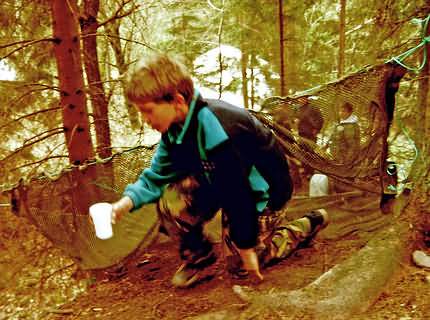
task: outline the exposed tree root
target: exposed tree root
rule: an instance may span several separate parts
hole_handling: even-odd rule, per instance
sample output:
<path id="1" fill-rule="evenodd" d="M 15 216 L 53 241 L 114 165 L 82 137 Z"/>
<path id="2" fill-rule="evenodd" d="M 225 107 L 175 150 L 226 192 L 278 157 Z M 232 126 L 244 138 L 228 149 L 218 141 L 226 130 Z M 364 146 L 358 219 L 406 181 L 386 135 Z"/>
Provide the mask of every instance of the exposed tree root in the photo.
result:
<path id="1" fill-rule="evenodd" d="M 359 314 L 366 311 L 375 301 L 381 293 L 401 262 L 406 244 L 407 224 L 398 223 L 380 231 L 369 241 L 367 245 L 340 264 L 335 266 L 305 287 L 298 290 L 286 291 L 279 289 L 267 292 L 258 292 L 248 288 L 234 285 L 233 290 L 245 301 L 249 302 L 248 307 L 244 310 L 235 309 L 223 310 L 213 313 L 203 315 L 193 318 L 198 320 L 221 319 L 250 319 L 254 318 L 263 319 L 293 319 L 299 316 L 303 319 L 309 318 L 328 319 L 346 319 L 355 314 Z"/>

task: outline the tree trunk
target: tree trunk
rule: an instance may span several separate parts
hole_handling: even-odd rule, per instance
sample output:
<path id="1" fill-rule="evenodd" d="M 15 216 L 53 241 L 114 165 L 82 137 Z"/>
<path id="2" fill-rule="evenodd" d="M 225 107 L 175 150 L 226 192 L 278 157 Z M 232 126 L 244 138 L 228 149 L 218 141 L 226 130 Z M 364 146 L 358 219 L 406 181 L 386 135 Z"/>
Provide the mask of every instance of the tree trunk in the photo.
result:
<path id="1" fill-rule="evenodd" d="M 279 0 L 278 3 L 279 12 L 278 10 L 279 30 L 279 34 L 280 61 L 280 95 L 285 97 L 286 93 L 285 77 L 284 48 L 284 19 L 283 4 L 283 0 Z"/>
<path id="2" fill-rule="evenodd" d="M 428 182 L 430 172 L 429 167 L 429 153 L 430 148 L 428 140 L 430 133 L 430 122 L 429 101 L 429 96 L 428 92 L 430 86 L 429 82 L 430 72 L 430 45 L 427 43 L 427 51 L 423 51 L 422 59 L 427 59 L 427 61 L 420 73 L 418 87 L 418 96 L 416 110 L 416 130 L 415 134 L 417 146 L 420 151 L 421 156 L 414 166 L 412 174 L 414 175 L 417 190 L 418 190 L 416 197 L 419 198 L 420 203 L 426 206 L 430 205 L 430 190 Z M 425 30 L 427 37 L 430 33 L 430 22 Z"/>
<path id="3" fill-rule="evenodd" d="M 241 64 L 242 84 L 242 91 L 244 106 L 245 110 L 249 108 L 249 103 L 248 84 L 247 68 L 248 66 L 248 55 L 247 50 L 244 45 L 243 47 L 242 45 Z"/>
<path id="4" fill-rule="evenodd" d="M 224 8 L 223 6 L 219 24 L 218 33 L 218 40 L 219 52 L 218 56 L 219 70 L 220 77 L 219 78 L 219 87 L 218 91 L 219 95 L 219 99 L 221 99 L 223 91 L 223 73 L 224 69 L 223 60 L 221 49 L 222 43 L 223 27 L 224 23 Z"/>
<path id="5" fill-rule="evenodd" d="M 241 57 L 240 64 L 241 68 L 242 84 L 242 92 L 244 108 L 247 109 L 249 108 L 249 104 L 248 81 L 248 77 L 247 70 L 249 62 L 249 39 L 250 35 L 247 29 L 243 29 L 240 34 L 240 41 Z M 237 17 L 237 21 L 238 25 L 245 25 L 247 22 L 245 18 L 248 16 L 242 14 L 238 11 L 239 13 Z"/>
<path id="6" fill-rule="evenodd" d="M 424 50 L 421 59 L 423 62 L 426 58 L 427 61 L 420 73 L 420 79 L 418 85 L 418 95 L 416 121 L 417 127 L 417 136 L 428 137 L 429 131 L 429 118 L 430 116 L 428 110 L 428 99 L 430 68 L 429 64 L 430 54 L 430 45 L 426 44 L 427 50 Z M 423 152 L 423 156 L 426 156 L 428 152 L 428 141 L 424 137 L 419 143 L 419 147 Z M 425 32 L 426 35 L 430 35 L 430 23 L 429 23 Z"/>
<path id="7" fill-rule="evenodd" d="M 380 1 L 376 1 L 375 4 L 374 15 L 372 24 L 373 30 L 371 30 L 371 40 L 369 43 L 369 47 L 367 51 L 369 53 L 366 58 L 369 64 L 375 64 L 379 62 L 381 58 L 381 50 L 384 46 L 384 42 L 391 36 L 389 36 L 395 26 L 394 22 L 396 21 L 397 14 L 393 7 L 394 2 Z"/>
<path id="8" fill-rule="evenodd" d="M 99 67 L 99 62 L 97 50 L 97 40 L 96 35 L 98 27 L 97 17 L 99 9 L 99 0 L 84 0 L 84 12 L 80 20 L 83 42 L 83 54 L 84 64 L 88 82 L 89 90 L 89 94 L 91 99 L 94 115 L 94 123 L 96 135 L 97 147 L 97 155 L 101 158 L 109 158 L 112 154 L 110 133 L 108 115 L 108 103 L 101 79 Z"/>
<path id="9" fill-rule="evenodd" d="M 80 39 L 78 23 L 78 13 L 76 1 L 52 0 L 52 7 L 53 29 L 55 39 L 54 51 L 57 64 L 60 90 L 61 94 L 60 100 L 60 104 L 63 110 L 63 121 L 66 140 L 70 160 L 72 164 L 78 165 L 83 163 L 87 160 L 94 157 L 93 150 L 89 128 L 89 122 L 86 107 L 86 103 L 80 46 Z M 94 194 L 95 166 L 90 166 L 85 170 L 80 170 L 75 167 L 72 171 L 69 191 L 75 215 L 83 215 L 88 213 L 88 207 L 95 199 Z M 78 219 L 72 222 L 76 227 Z M 72 237 L 77 234 L 74 233 L 70 236 Z"/>
<path id="10" fill-rule="evenodd" d="M 93 157 L 93 151 L 89 127 L 88 115 L 86 108 L 86 103 L 80 46 L 80 41 L 78 27 L 76 1 L 52 0 L 52 7 L 53 31 L 55 40 L 54 51 L 57 64 L 60 90 L 61 92 L 60 102 L 63 112 L 63 117 L 64 129 L 70 162 L 77 165 L 82 163 L 86 160 Z"/>
<path id="11" fill-rule="evenodd" d="M 127 65 L 125 61 L 123 49 L 122 50 L 120 39 L 120 30 L 119 32 L 120 24 L 120 20 L 113 20 L 109 25 L 105 27 L 110 36 L 109 41 L 114 53 L 116 61 L 116 65 L 121 76 L 127 72 Z M 135 107 L 130 103 L 125 95 L 124 96 L 125 102 L 128 114 L 128 118 L 130 122 L 131 128 L 136 130 L 140 128 L 141 126 L 139 115 Z M 121 82 L 122 87 L 124 92 L 125 92 L 124 82 Z"/>
<path id="12" fill-rule="evenodd" d="M 303 2 L 286 2 L 284 10 L 284 40 L 285 60 L 284 71 L 286 92 L 288 95 L 304 88 L 304 83 L 302 80 L 301 71 L 301 67 L 303 64 L 303 44 L 300 32 L 302 32 L 304 23 L 302 20 L 304 19 L 305 3 Z"/>
<path id="13" fill-rule="evenodd" d="M 256 58 L 254 53 L 251 53 L 250 60 L 250 81 L 251 85 L 250 87 L 251 91 L 250 96 L 251 108 L 254 109 L 255 104 L 256 100 L 255 93 L 255 84 L 256 84 L 254 71 L 255 69 L 256 62 Z"/>
<path id="14" fill-rule="evenodd" d="M 346 0 L 340 0 L 340 15 L 339 36 L 339 43 L 338 64 L 338 78 L 342 77 L 344 73 L 345 57 L 345 31 L 346 9 Z"/>

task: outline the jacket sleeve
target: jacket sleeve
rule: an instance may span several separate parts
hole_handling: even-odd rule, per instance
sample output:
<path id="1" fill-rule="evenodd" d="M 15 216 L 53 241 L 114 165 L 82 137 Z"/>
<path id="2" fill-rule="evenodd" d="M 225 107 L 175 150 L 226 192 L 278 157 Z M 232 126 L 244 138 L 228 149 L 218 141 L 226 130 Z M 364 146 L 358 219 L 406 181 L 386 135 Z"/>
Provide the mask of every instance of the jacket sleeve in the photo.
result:
<path id="1" fill-rule="evenodd" d="M 152 159 L 150 168 L 145 168 L 137 180 L 137 181 L 132 184 L 127 185 L 123 194 L 123 196 L 129 196 L 132 200 L 134 206 L 132 211 L 139 209 L 142 205 L 155 202 L 161 197 L 165 185 L 172 181 L 177 175 L 173 170 L 169 155 L 168 149 L 162 138 Z"/>
<path id="2" fill-rule="evenodd" d="M 248 178 L 248 173 L 246 173 L 238 155 L 232 145 L 231 141 L 228 140 L 215 148 L 209 154 L 210 160 L 214 162 L 215 166 L 215 173 L 212 181 L 215 185 L 215 189 L 221 191 L 219 195 L 221 205 L 228 217 L 230 234 L 232 240 L 239 249 L 246 249 L 254 247 L 257 243 L 258 231 L 258 213 L 256 207 L 256 203 Z"/>

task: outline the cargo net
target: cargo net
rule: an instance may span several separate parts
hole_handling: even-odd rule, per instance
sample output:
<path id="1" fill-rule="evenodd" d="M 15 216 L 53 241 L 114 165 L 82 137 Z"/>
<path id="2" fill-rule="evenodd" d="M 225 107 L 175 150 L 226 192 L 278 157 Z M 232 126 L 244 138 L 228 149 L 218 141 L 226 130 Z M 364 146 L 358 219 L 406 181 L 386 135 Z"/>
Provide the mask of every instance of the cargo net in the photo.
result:
<path id="1" fill-rule="evenodd" d="M 335 82 L 309 90 L 293 97 L 271 97 L 264 102 L 262 109 L 256 116 L 276 133 L 290 161 L 291 172 L 295 183 L 296 194 L 308 193 L 310 177 L 315 173 L 328 175 L 333 190 L 343 191 L 352 189 L 379 194 L 395 191 L 395 170 L 392 163 L 386 161 L 388 152 L 387 137 L 394 110 L 394 95 L 405 72 L 403 68 L 390 64 L 369 68 Z"/>
<path id="2" fill-rule="evenodd" d="M 395 187 L 395 172 L 387 172 L 387 136 L 394 109 L 394 96 L 404 72 L 401 67 L 389 64 L 368 68 L 337 81 L 312 89 L 293 97 L 273 97 L 266 100 L 261 111 L 255 114 L 261 121 L 275 132 L 284 149 L 290 165 L 295 187 L 293 198 L 287 205 L 286 213 L 292 217 L 314 209 L 323 207 L 344 218 L 347 212 L 353 213 L 347 224 L 333 224 L 332 233 L 333 237 L 356 230 L 355 220 L 370 230 L 380 223 L 384 218 L 379 208 L 381 198 L 391 185 Z M 159 224 L 156 213 L 155 205 L 147 205 L 135 213 L 126 215 L 120 222 L 113 226 L 114 236 L 106 241 L 97 239 L 88 215 L 88 207 L 95 202 L 112 202 L 118 199 L 127 184 L 135 181 L 144 167 L 148 167 L 155 148 L 138 147 L 131 150 L 117 154 L 103 162 L 89 163 L 84 166 L 68 168 L 55 177 L 44 175 L 19 184 L 9 191 L 14 212 L 19 216 L 26 217 L 50 240 L 78 262 L 83 269 L 99 269 L 118 265 L 143 251 L 157 237 Z M 328 187 L 320 186 L 323 191 L 309 196 L 309 183 L 315 176 L 320 177 L 324 183 L 328 182 Z M 353 116 L 342 124 L 339 117 L 340 111 L 346 104 Z"/>

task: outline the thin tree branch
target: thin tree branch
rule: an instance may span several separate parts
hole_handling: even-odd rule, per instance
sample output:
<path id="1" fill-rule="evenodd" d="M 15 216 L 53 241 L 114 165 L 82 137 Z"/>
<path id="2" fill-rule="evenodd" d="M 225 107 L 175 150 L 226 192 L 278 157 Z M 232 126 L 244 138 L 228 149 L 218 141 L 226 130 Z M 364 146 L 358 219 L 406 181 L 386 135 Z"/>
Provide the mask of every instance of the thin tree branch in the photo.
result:
<path id="1" fill-rule="evenodd" d="M 49 133 L 59 131 L 63 132 L 64 130 L 64 128 L 62 127 L 58 128 L 55 128 L 46 130 L 28 139 L 24 140 L 24 145 L 31 143 L 31 141 L 35 139 L 37 140 L 42 136 Z"/>
<path id="2" fill-rule="evenodd" d="M 4 45 L 0 45 L 0 49 L 3 49 L 20 44 L 24 44 L 28 45 L 44 41 L 52 41 L 55 39 L 53 38 L 41 38 L 43 39 L 31 40 L 22 40 L 10 43 Z"/>
<path id="3" fill-rule="evenodd" d="M 345 36 L 346 36 L 365 27 L 373 22 L 374 22 L 374 18 L 369 18 L 362 23 L 345 32 Z M 327 45 L 330 45 L 335 43 L 339 40 L 337 38 L 326 42 Z"/>
<path id="4" fill-rule="evenodd" d="M 217 7 L 210 1 L 212 0 L 207 0 L 208 5 L 213 9 L 221 12 L 224 11 L 224 10 Z"/>
<path id="5" fill-rule="evenodd" d="M 27 42 L 23 45 L 13 50 L 4 56 L 0 57 L 0 60 L 6 59 L 7 58 L 16 52 L 21 50 L 31 45 L 41 42 L 50 41 L 48 42 L 52 42 L 56 39 L 52 38 L 43 38 L 45 39 L 41 39 L 29 41 Z M 2 47 L 7 47 L 7 45 L 6 45 Z M 1 50 L 1 46 L 0 48 Z"/>
<path id="6" fill-rule="evenodd" d="M 25 143 L 20 147 L 16 149 L 11 153 L 2 159 L 0 161 L 1 162 L 8 160 L 8 159 L 27 148 L 50 137 L 56 135 L 60 134 L 64 132 L 64 128 L 55 128 L 57 129 L 52 129 L 47 131 L 43 133 L 38 135 L 39 136 L 43 134 L 51 131 L 51 133 L 47 135 L 29 143 Z"/>
<path id="7" fill-rule="evenodd" d="M 21 88 L 34 86 L 38 86 L 42 87 L 46 89 L 51 89 L 60 92 L 60 88 L 58 86 L 54 86 L 41 83 L 26 83 L 19 86 L 17 86 L 17 88 Z"/>
<path id="8" fill-rule="evenodd" d="M 402 78 L 402 83 L 405 82 L 413 82 L 428 78 L 430 78 L 430 76 L 420 76 L 410 79 L 403 80 Z"/>
<path id="9" fill-rule="evenodd" d="M 39 114 L 47 112 L 61 109 L 61 107 L 52 107 L 54 108 L 50 108 L 37 111 L 30 114 L 28 114 L 24 115 L 12 120 L 9 122 L 1 126 L 0 125 L 0 130 L 10 125 L 23 119 L 25 119 L 36 115 Z"/>
<path id="10" fill-rule="evenodd" d="M 20 166 L 12 168 L 10 171 L 16 171 L 22 168 L 28 167 L 34 165 L 45 162 L 51 159 L 60 158 L 68 158 L 68 155 L 57 155 L 53 156 L 49 156 L 44 158 L 40 160 L 29 163 L 24 164 Z"/>
<path id="11" fill-rule="evenodd" d="M 137 10 L 140 6 L 141 5 L 135 5 L 129 10 L 122 13 L 121 12 L 124 7 L 131 2 L 133 1 L 131 0 L 126 0 L 128 1 L 123 1 L 122 5 L 117 9 L 113 16 L 102 22 L 97 26 L 99 27 L 103 26 L 107 24 L 108 24 L 114 20 L 123 18 L 131 14 Z"/>
<path id="12" fill-rule="evenodd" d="M 138 44 L 146 47 L 150 49 L 156 51 L 160 51 L 156 49 L 145 43 L 140 42 L 135 40 L 128 39 L 123 37 L 111 35 L 106 33 L 95 33 L 91 34 L 87 34 L 80 37 L 83 38 L 90 36 L 103 36 L 111 38 L 115 38 L 129 42 Z"/>
<path id="13" fill-rule="evenodd" d="M 32 94 L 33 93 L 40 91 L 50 90 L 52 90 L 47 88 L 43 88 L 41 89 L 36 89 L 25 92 L 24 94 L 18 97 L 10 102 L 12 106 L 16 105 L 17 101 L 18 102 L 27 96 Z"/>
<path id="14" fill-rule="evenodd" d="M 34 162 L 25 164 L 15 168 L 11 169 L 11 171 L 15 171 L 21 168 L 37 164 L 29 173 L 30 174 L 27 175 L 32 176 L 34 173 L 44 162 L 54 158 L 68 158 L 68 155 L 63 155 L 51 156 L 54 151 L 60 147 L 65 145 L 64 142 L 62 142 L 50 150 L 46 156 L 42 159 Z"/>

